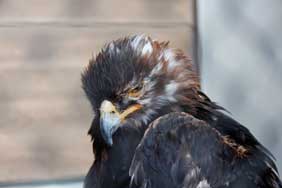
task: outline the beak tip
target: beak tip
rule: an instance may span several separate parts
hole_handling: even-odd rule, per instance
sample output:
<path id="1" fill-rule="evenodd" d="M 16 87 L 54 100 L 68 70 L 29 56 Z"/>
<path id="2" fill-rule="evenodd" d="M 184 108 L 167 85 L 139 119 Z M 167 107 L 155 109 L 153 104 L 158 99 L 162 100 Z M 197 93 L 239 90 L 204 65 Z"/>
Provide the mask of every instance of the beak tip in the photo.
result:
<path id="1" fill-rule="evenodd" d="M 110 132 L 106 131 L 102 128 L 101 131 L 102 137 L 104 141 L 106 144 L 106 145 L 111 146 L 113 145 L 112 134 Z"/>
<path id="2" fill-rule="evenodd" d="M 111 114 L 107 114 L 107 112 L 100 120 L 100 130 L 105 143 L 109 146 L 111 147 L 113 144 L 113 139 L 112 137 L 114 133 L 115 133 L 118 128 L 120 124 L 120 121 L 118 116 L 112 116 Z"/>
<path id="3" fill-rule="evenodd" d="M 106 135 L 102 133 L 102 135 L 103 139 L 106 144 L 106 145 L 111 147 L 113 144 L 113 140 L 111 135 Z"/>
<path id="4" fill-rule="evenodd" d="M 107 141 L 108 146 L 112 147 L 113 145 L 113 140 L 111 139 Z"/>

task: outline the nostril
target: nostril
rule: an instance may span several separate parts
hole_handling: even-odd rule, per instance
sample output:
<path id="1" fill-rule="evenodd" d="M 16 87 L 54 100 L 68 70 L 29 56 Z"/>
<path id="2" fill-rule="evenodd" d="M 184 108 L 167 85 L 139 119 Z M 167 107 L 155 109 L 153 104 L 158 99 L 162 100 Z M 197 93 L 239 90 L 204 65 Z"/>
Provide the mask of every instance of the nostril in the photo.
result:
<path id="1" fill-rule="evenodd" d="M 116 112 L 112 110 L 110 113 L 114 114 Z"/>

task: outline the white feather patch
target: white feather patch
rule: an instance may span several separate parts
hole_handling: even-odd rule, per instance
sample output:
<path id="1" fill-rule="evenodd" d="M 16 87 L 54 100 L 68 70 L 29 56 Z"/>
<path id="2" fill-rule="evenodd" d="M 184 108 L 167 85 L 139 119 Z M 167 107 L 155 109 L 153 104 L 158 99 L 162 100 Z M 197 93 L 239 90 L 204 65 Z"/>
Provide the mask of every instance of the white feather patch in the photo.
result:
<path id="1" fill-rule="evenodd" d="M 163 63 L 159 62 L 152 70 L 150 74 L 150 76 L 161 73 L 161 71 L 163 67 Z"/>
<path id="2" fill-rule="evenodd" d="M 176 101 L 175 97 L 174 96 L 178 88 L 178 85 L 180 85 L 176 82 L 172 80 L 169 84 L 165 86 L 165 91 L 166 95 L 170 101 Z"/>
<path id="3" fill-rule="evenodd" d="M 145 38 L 144 35 L 138 35 L 138 37 L 137 35 L 131 43 L 131 45 L 134 49 L 138 49 L 139 45 L 143 38 L 144 39 Z"/>
<path id="4" fill-rule="evenodd" d="M 205 179 L 201 181 L 200 181 L 196 188 L 210 188 L 210 184 L 208 183 L 206 179 Z"/>
<path id="5" fill-rule="evenodd" d="M 178 65 L 178 61 L 175 60 L 175 54 L 172 49 L 168 49 L 166 50 L 165 50 L 163 55 L 165 60 L 168 61 L 168 71 L 173 71 L 174 68 Z"/>
<path id="6" fill-rule="evenodd" d="M 151 42 L 147 41 L 147 43 L 143 46 L 142 55 L 145 56 L 143 55 L 148 55 L 152 54 L 153 50 L 153 48 L 151 44 Z"/>
<path id="7" fill-rule="evenodd" d="M 120 50 L 117 46 L 116 47 L 112 41 L 109 45 L 110 54 L 111 53 L 115 53 L 113 52 L 119 53 L 120 51 Z"/>
<path id="8" fill-rule="evenodd" d="M 270 168 L 274 174 L 278 177 L 279 177 L 279 174 L 275 171 L 277 170 L 273 169 L 271 165 L 266 161 L 264 161 L 268 168 Z"/>
<path id="9" fill-rule="evenodd" d="M 109 49 L 112 51 L 113 51 L 115 46 L 114 45 L 112 41 L 109 45 Z"/>

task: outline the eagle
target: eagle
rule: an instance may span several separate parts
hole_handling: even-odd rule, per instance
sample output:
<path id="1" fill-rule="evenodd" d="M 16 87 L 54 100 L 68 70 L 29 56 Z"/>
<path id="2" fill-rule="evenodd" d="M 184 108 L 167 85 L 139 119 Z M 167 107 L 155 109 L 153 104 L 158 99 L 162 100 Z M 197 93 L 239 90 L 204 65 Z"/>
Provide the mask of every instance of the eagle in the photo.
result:
<path id="1" fill-rule="evenodd" d="M 171 48 L 168 42 L 160 42 L 144 35 L 136 35 L 115 40 L 106 44 L 98 54 L 90 60 L 88 65 L 82 73 L 82 87 L 93 109 L 93 120 L 88 133 L 91 137 L 95 159 L 84 181 L 84 188 L 282 188 L 282 184 L 278 172 L 273 155 L 258 141 L 248 129 L 233 119 L 225 109 L 214 102 L 201 90 L 199 76 L 191 59 L 178 49 Z"/>

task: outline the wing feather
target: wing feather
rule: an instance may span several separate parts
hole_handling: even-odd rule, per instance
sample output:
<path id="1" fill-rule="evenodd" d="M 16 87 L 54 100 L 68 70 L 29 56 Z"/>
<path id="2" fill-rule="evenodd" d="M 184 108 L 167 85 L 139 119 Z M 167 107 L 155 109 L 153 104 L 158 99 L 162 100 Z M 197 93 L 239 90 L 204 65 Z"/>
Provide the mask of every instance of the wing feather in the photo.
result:
<path id="1" fill-rule="evenodd" d="M 169 188 L 173 187 L 180 188 L 210 188 L 236 187 L 245 188 L 259 187 L 282 188 L 281 183 L 275 170 L 264 161 L 261 161 L 259 157 L 250 152 L 242 145 L 233 140 L 227 136 L 222 134 L 216 129 L 204 121 L 199 120 L 189 114 L 183 113 L 171 113 L 156 120 L 151 124 L 137 148 L 129 171 L 131 178 L 131 187 L 158 188 L 158 187 Z"/>

